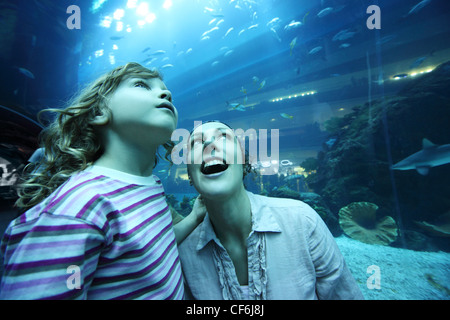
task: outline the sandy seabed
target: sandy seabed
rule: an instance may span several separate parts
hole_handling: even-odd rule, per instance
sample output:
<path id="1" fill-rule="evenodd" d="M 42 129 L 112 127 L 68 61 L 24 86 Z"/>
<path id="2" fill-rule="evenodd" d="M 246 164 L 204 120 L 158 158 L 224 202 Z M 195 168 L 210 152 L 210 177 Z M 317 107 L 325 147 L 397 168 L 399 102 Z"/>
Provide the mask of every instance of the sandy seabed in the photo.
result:
<path id="1" fill-rule="evenodd" d="M 450 253 L 442 252 L 424 252 L 386 246 L 366 244 L 343 235 L 335 239 L 346 261 L 366 300 L 450 300 Z M 378 274 L 379 278 L 378 284 L 376 280 Z"/>

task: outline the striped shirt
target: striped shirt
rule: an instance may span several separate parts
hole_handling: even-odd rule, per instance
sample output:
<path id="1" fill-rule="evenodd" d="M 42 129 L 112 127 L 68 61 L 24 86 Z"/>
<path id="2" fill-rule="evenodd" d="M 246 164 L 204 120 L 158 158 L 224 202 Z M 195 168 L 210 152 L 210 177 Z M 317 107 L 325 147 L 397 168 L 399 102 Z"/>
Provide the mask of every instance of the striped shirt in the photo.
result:
<path id="1" fill-rule="evenodd" d="M 163 186 L 156 176 L 140 177 L 101 167 L 94 166 L 82 172 L 75 174 L 42 202 L 29 210 L 10 223 L 2 239 L 1 248 L 4 259 L 4 273 L 0 288 L 0 298 L 5 299 L 182 299 L 184 295 L 183 279 L 172 222 L 171 214 L 165 199 Z"/>

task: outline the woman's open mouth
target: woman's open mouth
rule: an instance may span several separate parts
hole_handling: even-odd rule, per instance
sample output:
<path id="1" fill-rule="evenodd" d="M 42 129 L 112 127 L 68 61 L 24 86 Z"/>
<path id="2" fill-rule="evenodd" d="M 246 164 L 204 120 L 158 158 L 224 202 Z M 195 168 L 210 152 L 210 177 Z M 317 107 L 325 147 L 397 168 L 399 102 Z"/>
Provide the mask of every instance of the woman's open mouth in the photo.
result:
<path id="1" fill-rule="evenodd" d="M 200 168 L 201 173 L 205 175 L 210 175 L 217 174 L 223 172 L 228 168 L 228 163 L 227 165 L 225 161 L 222 160 L 214 159 L 212 160 L 206 161 L 208 162 L 203 161 Z"/>

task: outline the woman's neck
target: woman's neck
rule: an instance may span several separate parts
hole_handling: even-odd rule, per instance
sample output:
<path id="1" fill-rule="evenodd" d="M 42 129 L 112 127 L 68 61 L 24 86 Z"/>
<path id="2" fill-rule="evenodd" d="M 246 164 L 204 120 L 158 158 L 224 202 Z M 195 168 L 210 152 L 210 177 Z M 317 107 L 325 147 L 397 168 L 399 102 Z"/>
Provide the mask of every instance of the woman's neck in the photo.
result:
<path id="1" fill-rule="evenodd" d="M 207 209 L 209 217 L 214 228 L 216 234 L 222 243 L 239 241 L 238 242 L 245 244 L 247 238 L 251 231 L 251 221 L 252 221 L 250 201 L 243 185 L 242 188 L 232 195 L 227 198 L 218 200 L 216 199 L 204 199 L 205 205 Z"/>

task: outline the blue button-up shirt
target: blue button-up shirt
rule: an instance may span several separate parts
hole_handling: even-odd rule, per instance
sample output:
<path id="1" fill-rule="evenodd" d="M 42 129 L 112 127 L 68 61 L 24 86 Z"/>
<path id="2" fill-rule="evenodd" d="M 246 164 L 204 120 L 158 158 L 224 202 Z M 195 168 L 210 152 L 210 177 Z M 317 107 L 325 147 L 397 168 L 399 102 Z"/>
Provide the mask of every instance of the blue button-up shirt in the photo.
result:
<path id="1" fill-rule="evenodd" d="M 325 224 L 315 211 L 305 203 L 296 200 L 266 197 L 247 192 L 251 203 L 252 221 L 252 230 L 247 239 L 248 267 L 248 299 L 363 299 L 360 289 L 350 272 L 331 234 Z M 188 288 L 187 296 L 196 299 L 244 299 L 242 290 L 238 282 L 234 267 L 231 259 L 215 233 L 207 213 L 202 223 L 179 245 L 179 252 L 186 283 Z"/>

